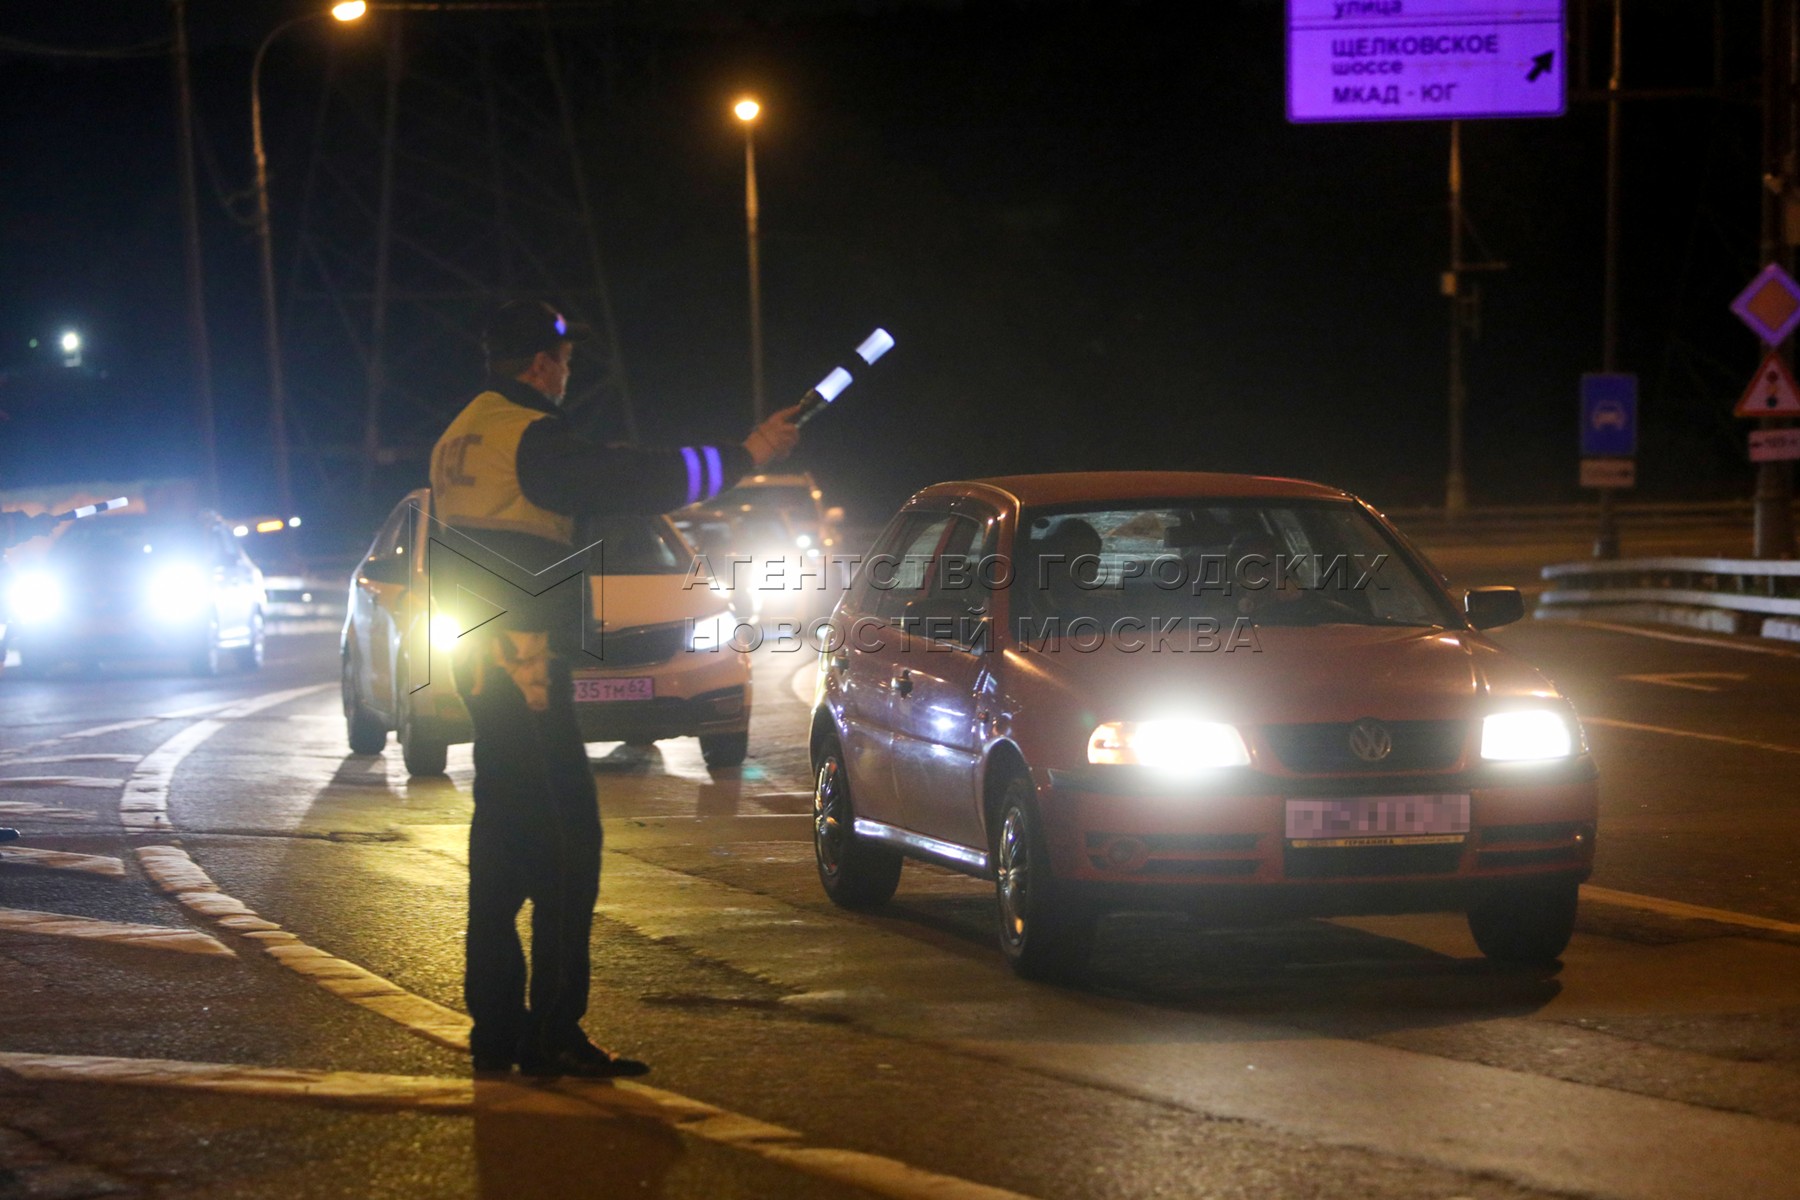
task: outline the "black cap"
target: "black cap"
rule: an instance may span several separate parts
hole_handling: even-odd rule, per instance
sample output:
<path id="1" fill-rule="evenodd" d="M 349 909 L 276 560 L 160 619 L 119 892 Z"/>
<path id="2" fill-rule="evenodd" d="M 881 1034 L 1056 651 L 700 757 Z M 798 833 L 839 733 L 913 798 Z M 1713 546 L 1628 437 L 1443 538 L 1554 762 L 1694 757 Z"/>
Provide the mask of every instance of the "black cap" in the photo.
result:
<path id="1" fill-rule="evenodd" d="M 489 361 L 528 358 L 541 351 L 554 352 L 562 343 L 577 340 L 583 332 L 547 303 L 537 300 L 522 300 L 505 303 L 489 317 L 483 333 L 483 348 Z"/>

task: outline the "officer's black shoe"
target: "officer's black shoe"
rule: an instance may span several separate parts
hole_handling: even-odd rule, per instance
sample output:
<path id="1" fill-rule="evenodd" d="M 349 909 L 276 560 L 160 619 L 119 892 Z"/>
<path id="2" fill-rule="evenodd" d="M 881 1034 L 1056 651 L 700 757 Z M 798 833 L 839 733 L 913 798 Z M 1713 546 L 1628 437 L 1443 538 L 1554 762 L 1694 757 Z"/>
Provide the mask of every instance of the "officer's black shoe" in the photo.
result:
<path id="1" fill-rule="evenodd" d="M 476 1054 L 472 1056 L 473 1073 L 477 1076 L 497 1076 L 510 1074 L 514 1065 L 514 1057 L 506 1054 Z"/>
<path id="2" fill-rule="evenodd" d="M 547 1050 L 539 1048 L 522 1049 L 519 1061 L 520 1071 L 524 1074 L 539 1077 L 614 1078 L 641 1076 L 648 1073 L 650 1067 L 641 1061 L 617 1056 L 584 1040 L 580 1043 Z"/>

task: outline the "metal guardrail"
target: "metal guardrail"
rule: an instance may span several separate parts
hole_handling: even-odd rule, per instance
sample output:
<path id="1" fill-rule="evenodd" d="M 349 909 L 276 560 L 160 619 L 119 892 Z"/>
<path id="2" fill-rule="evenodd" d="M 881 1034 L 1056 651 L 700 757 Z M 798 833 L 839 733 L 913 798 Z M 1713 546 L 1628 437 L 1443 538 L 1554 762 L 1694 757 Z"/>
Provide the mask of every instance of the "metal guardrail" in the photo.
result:
<path id="1" fill-rule="evenodd" d="M 1793 639 L 1800 638 L 1800 562 L 1699 557 L 1664 557 L 1616 560 L 1586 560 L 1545 566 L 1541 573 L 1548 585 L 1538 598 L 1537 618 L 1601 614 L 1729 632 Z"/>

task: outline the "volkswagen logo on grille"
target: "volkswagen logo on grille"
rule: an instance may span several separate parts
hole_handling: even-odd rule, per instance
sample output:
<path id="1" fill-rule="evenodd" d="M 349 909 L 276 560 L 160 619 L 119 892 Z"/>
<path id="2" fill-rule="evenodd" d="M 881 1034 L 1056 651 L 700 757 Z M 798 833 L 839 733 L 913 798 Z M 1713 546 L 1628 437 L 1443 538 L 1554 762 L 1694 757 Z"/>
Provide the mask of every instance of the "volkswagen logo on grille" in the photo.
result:
<path id="1" fill-rule="evenodd" d="M 1364 718 L 1353 724 L 1349 732 L 1348 743 L 1351 752 L 1362 761 L 1373 763 L 1383 761 L 1392 752 L 1392 737 L 1388 728 L 1379 722 Z"/>

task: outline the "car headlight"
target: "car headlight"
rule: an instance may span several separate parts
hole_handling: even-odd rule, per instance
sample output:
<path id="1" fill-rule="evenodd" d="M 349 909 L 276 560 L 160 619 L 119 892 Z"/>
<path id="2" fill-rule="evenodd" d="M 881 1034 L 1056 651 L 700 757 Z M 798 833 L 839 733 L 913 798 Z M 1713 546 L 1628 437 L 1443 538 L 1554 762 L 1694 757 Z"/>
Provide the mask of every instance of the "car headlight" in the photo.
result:
<path id="1" fill-rule="evenodd" d="M 154 612 L 164 619 L 177 620 L 192 617 L 203 611 L 211 602 L 210 578 L 204 570 L 195 565 L 183 564 L 164 568 L 151 578 L 148 599 Z"/>
<path id="2" fill-rule="evenodd" d="M 1490 714 L 1483 720 L 1481 758 L 1494 761 L 1521 761 L 1565 758 L 1574 754 L 1575 740 L 1569 720 L 1560 712 L 1544 709 L 1536 709 Z"/>
<path id="3" fill-rule="evenodd" d="M 8 591 L 8 607 L 14 619 L 24 623 L 42 622 L 53 618 L 63 607 L 64 595 L 61 583 L 54 575 L 43 571 L 35 571 L 19 577 Z"/>
<path id="4" fill-rule="evenodd" d="M 737 626 L 735 616 L 728 610 L 709 617 L 693 619 L 690 626 L 689 651 L 700 652 L 717 651 L 725 648 L 735 635 Z"/>
<path id="5" fill-rule="evenodd" d="M 1113 722 L 1100 725 L 1093 731 L 1088 744 L 1088 762 L 1096 764 L 1135 764 L 1166 771 L 1186 773 L 1249 765 L 1250 758 L 1241 733 L 1231 724 L 1193 719 L 1161 719 L 1138 722 Z"/>

